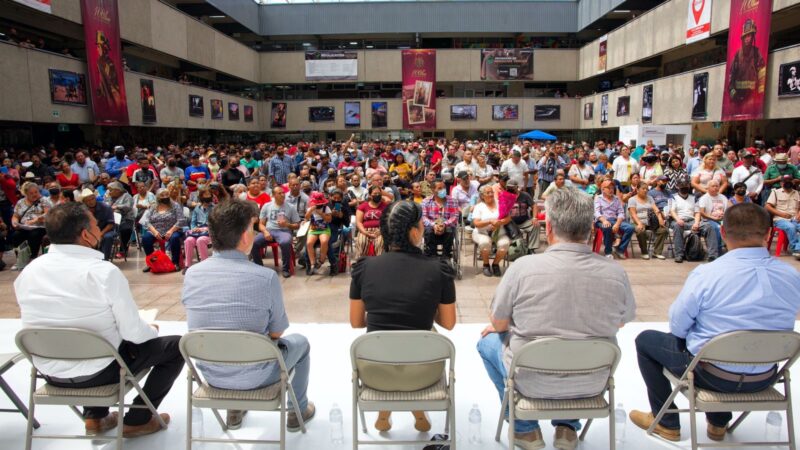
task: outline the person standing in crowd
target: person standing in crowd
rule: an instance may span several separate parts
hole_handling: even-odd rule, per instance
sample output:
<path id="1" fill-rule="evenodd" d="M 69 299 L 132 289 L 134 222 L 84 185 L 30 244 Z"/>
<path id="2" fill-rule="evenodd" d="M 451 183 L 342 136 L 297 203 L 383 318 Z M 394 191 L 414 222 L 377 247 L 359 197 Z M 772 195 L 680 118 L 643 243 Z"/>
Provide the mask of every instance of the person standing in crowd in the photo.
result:
<path id="1" fill-rule="evenodd" d="M 213 207 L 208 219 L 209 230 L 215 252 L 213 256 L 187 269 L 182 292 L 182 303 L 186 309 L 188 330 L 192 331 L 208 329 L 246 331 L 260 334 L 271 338 L 281 351 L 287 370 L 295 372 L 291 382 L 303 420 L 307 424 L 315 415 L 315 405 L 306 398 L 310 369 L 310 346 L 306 337 L 298 334 L 284 335 L 289 323 L 284 304 L 280 282 L 274 271 L 249 262 L 247 256 L 251 251 L 254 240 L 254 229 L 259 213 L 255 203 L 232 199 Z M 280 372 L 276 361 L 266 364 L 241 366 L 197 364 L 208 384 L 220 389 L 251 390 L 263 388 L 280 381 Z M 245 411 L 228 409 L 226 422 L 229 429 L 240 429 Z M 295 432 L 300 430 L 300 421 L 293 409 L 294 405 L 290 397 L 287 430 Z"/>
<path id="2" fill-rule="evenodd" d="M 648 194 L 648 184 L 641 180 L 636 188 L 637 194 L 629 200 L 627 205 L 631 221 L 634 226 L 642 257 L 646 260 L 650 259 L 650 254 L 648 251 L 649 237 L 647 232 L 650 231 L 655 235 L 655 240 L 653 248 L 653 257 L 661 260 L 665 259 L 663 252 L 664 243 L 668 234 L 662 212 L 658 207 L 655 202 Z"/>
<path id="3" fill-rule="evenodd" d="M 75 160 L 71 165 L 71 171 L 77 174 L 81 185 L 88 183 L 94 183 L 101 172 L 96 163 L 87 157 L 84 151 L 80 150 L 74 154 Z"/>
<path id="4" fill-rule="evenodd" d="M 104 260 L 108 261 L 111 260 L 114 241 L 118 234 L 116 230 L 116 225 L 114 220 L 113 209 L 105 203 L 97 201 L 97 194 L 89 188 L 85 188 L 80 193 L 80 198 L 76 199 L 84 204 L 92 215 L 95 217 L 100 233 L 100 246 L 99 250 L 103 253 Z"/>
<path id="5" fill-rule="evenodd" d="M 107 160 L 105 166 L 105 172 L 114 180 L 119 180 L 123 172 L 123 170 L 133 163 L 133 162 L 126 157 L 124 146 L 114 146 L 114 157 Z"/>
<path id="6" fill-rule="evenodd" d="M 614 195 L 614 183 L 607 179 L 601 186 L 602 195 L 597 196 L 594 200 L 594 211 L 595 225 L 600 233 L 602 233 L 605 250 L 605 256 L 609 258 L 615 256 L 620 259 L 626 259 L 625 253 L 628 245 L 635 230 L 631 224 L 625 221 L 625 212 L 622 203 L 618 197 Z M 621 234 L 621 239 L 619 245 L 613 248 L 615 234 Z"/>
<path id="7" fill-rule="evenodd" d="M 287 175 L 295 171 L 294 159 L 291 157 L 285 154 L 285 146 L 277 146 L 275 155 L 270 159 L 268 165 L 271 186 L 282 185 L 288 182 Z"/>
<path id="8" fill-rule="evenodd" d="M 424 231 L 424 250 L 425 256 L 435 256 L 438 244 L 443 246 L 442 258 L 448 259 L 452 258 L 453 243 L 460 212 L 457 203 L 453 197 L 447 195 L 444 181 L 436 180 L 434 187 L 435 194 L 422 202 L 422 207 Z"/>
<path id="9" fill-rule="evenodd" d="M 793 181 L 790 175 L 784 175 L 782 182 L 782 188 L 772 190 L 767 200 L 766 205 L 767 210 L 773 216 L 774 226 L 786 233 L 790 251 L 796 259 L 800 260 L 800 193 L 795 189 Z"/>
<path id="10" fill-rule="evenodd" d="M 144 322 L 140 317 L 126 278 L 116 266 L 102 261 L 103 255 L 94 249 L 100 244 L 101 234 L 95 218 L 82 203 L 70 202 L 55 207 L 47 213 L 44 225 L 51 243 L 49 252 L 26 267 L 13 284 L 20 309 L 23 328 L 40 327 L 76 328 L 97 333 L 117 350 L 128 367 L 135 374 L 152 368 L 143 387 L 144 392 L 156 408 L 161 404 L 182 369 L 184 362 L 178 347 L 180 336 L 158 337 L 158 327 Z M 36 358 L 36 366 L 51 386 L 64 388 L 85 389 L 119 383 L 120 366 L 112 357 L 86 361 L 42 360 Z M 161 429 L 161 425 L 138 395 L 132 403 L 140 408 L 129 408 L 123 420 L 123 437 L 130 438 L 155 433 Z M 86 435 L 97 435 L 116 427 L 119 419 L 116 412 L 110 413 L 108 407 L 85 407 L 83 413 Z M 160 412 L 161 420 L 170 423 L 170 415 Z"/>
<path id="11" fill-rule="evenodd" d="M 43 238 L 46 234 L 45 227 L 45 218 L 52 206 L 48 198 L 42 196 L 38 186 L 34 183 L 30 182 L 26 182 L 22 185 L 21 192 L 23 195 L 22 199 L 17 202 L 15 206 L 11 221 L 14 231 L 12 241 L 13 248 L 19 247 L 23 242 L 27 242 L 30 249 L 31 258 L 36 258 L 40 251 Z"/>
<path id="12" fill-rule="evenodd" d="M 580 155 L 570 169 L 568 175 L 571 182 L 579 189 L 585 192 L 591 183 L 589 177 L 596 174 L 590 164 L 587 164 L 584 155 Z"/>
<path id="13" fill-rule="evenodd" d="M 297 208 L 289 203 L 286 199 L 286 195 L 279 185 L 273 188 L 273 196 L 272 201 L 266 204 L 260 209 L 258 229 L 260 233 L 255 236 L 250 254 L 254 263 L 263 265 L 261 250 L 267 246 L 269 242 L 276 242 L 281 250 L 282 274 L 285 279 L 291 277 L 292 233 L 299 228 L 301 220 Z"/>
<path id="14" fill-rule="evenodd" d="M 447 261 L 425 257 L 420 250 L 424 234 L 423 216 L 422 209 L 413 202 L 403 201 L 391 204 L 384 212 L 380 220 L 380 227 L 386 252 L 374 258 L 361 258 L 353 264 L 350 291 L 350 323 L 353 328 L 367 328 L 367 332 L 393 330 L 431 330 L 435 322 L 447 330 L 452 330 L 456 323 L 456 294 L 453 269 Z M 442 378 L 444 367 L 443 362 L 408 366 L 398 365 L 387 366 L 357 360 L 360 378 L 370 388 L 386 391 L 417 391 L 435 384 Z M 382 432 L 389 431 L 392 427 L 390 411 L 380 411 L 374 428 Z M 424 411 L 412 411 L 415 419 L 415 429 L 426 433 L 432 427 Z"/>
<path id="15" fill-rule="evenodd" d="M 147 256 L 155 252 L 154 245 L 156 241 L 164 241 L 169 249 L 172 261 L 176 271 L 180 271 L 181 246 L 183 235 L 182 229 L 186 221 L 181 206 L 177 203 L 172 201 L 167 190 L 163 189 L 156 195 L 157 202 L 149 208 L 141 220 L 144 230 L 141 238 L 143 247 Z M 143 268 L 143 272 L 150 272 L 150 266 Z"/>
<path id="16" fill-rule="evenodd" d="M 364 256 L 368 256 L 370 247 L 372 247 L 375 256 L 380 255 L 383 251 L 383 240 L 380 231 L 380 221 L 383 213 L 389 203 L 384 200 L 382 187 L 375 185 L 371 185 L 368 191 L 368 200 L 360 204 L 356 211 L 356 226 L 358 233 L 355 242 L 355 261 Z"/>
<path id="17" fill-rule="evenodd" d="M 150 159 L 145 155 L 143 154 L 138 157 L 138 167 L 134 170 L 130 179 L 137 187 L 137 193 L 139 188 L 137 183 L 143 183 L 145 191 L 154 191 L 157 184 L 156 180 L 158 176 L 154 168 L 150 164 Z"/>
<path id="18" fill-rule="evenodd" d="M 718 192 L 724 192 L 728 185 L 727 177 L 724 172 L 716 166 L 716 157 L 713 152 L 709 152 L 703 157 L 701 166 L 696 169 L 691 178 L 692 187 L 694 188 L 695 194 L 698 199 L 708 191 L 708 183 L 713 180 L 718 182 Z"/>
<path id="19" fill-rule="evenodd" d="M 682 159 L 678 154 L 670 156 L 668 167 L 664 170 L 664 174 L 667 178 L 667 183 L 666 188 L 671 193 L 677 192 L 678 184 L 683 180 L 691 180 L 687 172 L 683 167 Z"/>
<path id="20" fill-rule="evenodd" d="M 498 206 L 493 188 L 487 185 L 480 189 L 480 202 L 472 210 L 472 223 L 474 227 L 472 239 L 476 246 L 483 264 L 483 274 L 488 277 L 494 276 L 498 277 L 503 276 L 499 264 L 504 260 L 510 246 L 510 240 L 505 231 L 505 225 L 511 221 L 510 214 L 500 219 Z M 490 267 L 490 254 L 494 243 L 496 247 L 495 256 Z"/>
<path id="21" fill-rule="evenodd" d="M 690 274 L 669 312 L 670 333 L 651 330 L 642 332 L 636 339 L 639 368 L 646 385 L 651 411 L 631 411 L 630 420 L 641 429 L 648 429 L 673 390 L 663 373 L 665 368 L 679 378 L 694 357 L 708 341 L 722 334 L 742 330 L 793 330 L 796 316 L 800 310 L 800 276 L 794 268 L 770 256 L 764 244 L 768 240 L 771 224 L 769 214 L 755 203 L 741 203 L 726 210 L 724 220 L 724 238 L 729 252 L 713 263 L 698 266 Z M 776 365 L 756 366 L 732 366 L 717 364 L 700 364 L 694 370 L 696 387 L 722 393 L 742 393 L 759 392 L 774 384 L 777 375 Z M 730 412 L 707 413 L 707 436 L 714 441 L 723 441 L 732 416 Z M 680 421 L 677 413 L 666 413 L 655 427 L 654 432 L 667 440 L 680 441 Z"/>
<path id="22" fill-rule="evenodd" d="M 519 186 L 527 186 L 528 176 L 528 166 L 521 158 L 521 152 L 518 150 L 512 150 L 510 158 L 504 161 L 500 168 L 500 172 L 504 172 L 508 174 L 509 181 L 510 179 L 516 180 Z"/>
<path id="23" fill-rule="evenodd" d="M 639 173 L 639 165 L 637 161 L 630 156 L 630 149 L 626 146 L 622 146 L 619 157 L 615 158 L 612 164 L 612 168 L 614 173 L 614 178 L 621 187 L 620 190 L 624 192 L 629 192 L 631 184 L 631 175 Z"/>
<path id="24" fill-rule="evenodd" d="M 185 172 L 178 166 L 177 161 L 174 157 L 170 157 L 167 161 L 167 167 L 162 168 L 160 172 L 160 179 L 163 186 L 169 186 L 173 181 L 177 181 L 183 185 L 185 181 Z"/>
<path id="25" fill-rule="evenodd" d="M 549 246 L 543 254 L 525 256 L 511 265 L 495 291 L 491 309 L 490 324 L 483 330 L 477 348 L 489 376 L 502 400 L 509 366 L 515 352 L 536 337 L 554 337 L 577 339 L 604 337 L 613 341 L 620 326 L 634 319 L 636 305 L 628 277 L 622 267 L 594 254 L 586 243 L 592 230 L 593 210 L 591 197 L 571 187 L 554 191 L 546 201 L 546 234 Z M 522 395 L 534 398 L 582 398 L 597 395 L 604 390 L 608 377 L 606 371 L 574 375 L 567 381 L 560 375 L 537 375 L 537 384 L 520 373 L 515 387 Z M 537 421 L 516 419 L 514 424 L 515 444 L 523 449 L 538 449 L 546 447 Z M 552 422 L 555 428 L 554 445 L 557 449 L 574 450 L 578 443 L 577 432 L 581 426 L 580 421 L 564 417 Z"/>

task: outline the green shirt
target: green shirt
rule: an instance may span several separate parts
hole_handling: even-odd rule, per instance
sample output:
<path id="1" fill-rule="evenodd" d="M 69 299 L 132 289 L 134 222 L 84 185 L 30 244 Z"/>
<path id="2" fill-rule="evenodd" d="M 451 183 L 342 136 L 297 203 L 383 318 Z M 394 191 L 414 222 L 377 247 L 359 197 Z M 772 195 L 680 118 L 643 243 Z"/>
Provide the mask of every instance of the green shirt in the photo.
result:
<path id="1" fill-rule="evenodd" d="M 800 173 L 797 168 L 797 167 L 791 164 L 787 164 L 785 168 L 781 169 L 778 168 L 777 164 L 770 164 L 767 169 L 764 178 L 766 180 L 770 180 L 781 177 L 785 175 L 791 175 L 795 179 L 800 178 Z"/>

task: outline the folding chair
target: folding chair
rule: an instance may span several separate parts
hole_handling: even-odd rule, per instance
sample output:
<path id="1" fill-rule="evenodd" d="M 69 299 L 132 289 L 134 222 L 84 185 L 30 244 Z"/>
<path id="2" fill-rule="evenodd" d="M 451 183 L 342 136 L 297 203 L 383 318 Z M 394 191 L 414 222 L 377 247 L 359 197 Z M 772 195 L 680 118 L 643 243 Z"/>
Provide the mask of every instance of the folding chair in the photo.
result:
<path id="1" fill-rule="evenodd" d="M 112 248 L 111 257 L 110 262 L 114 260 L 116 254 L 120 252 L 121 244 L 121 236 L 119 233 L 119 228 L 121 224 L 122 219 L 122 215 L 117 212 L 112 213 L 114 217 L 115 229 L 118 234 L 113 243 Z M 127 262 L 127 254 L 123 255 L 123 260 Z"/>
<path id="2" fill-rule="evenodd" d="M 25 358 L 20 352 L 15 354 L 0 354 L 0 388 L 9 398 L 15 407 L 15 409 L 0 409 L 0 412 L 10 412 L 14 413 L 18 412 L 27 418 L 29 414 L 27 407 L 22 402 L 13 390 L 1 376 L 18 362 Z M 40 426 L 39 422 L 33 417 L 33 427 L 38 429 Z"/>
<path id="3" fill-rule="evenodd" d="M 238 331 L 203 330 L 189 332 L 180 339 L 179 347 L 187 365 L 187 416 L 186 449 L 191 450 L 192 442 L 257 443 L 279 443 L 281 450 L 285 450 L 286 416 L 287 409 L 286 400 L 287 391 L 290 396 L 303 433 L 306 429 L 293 388 L 289 383 L 293 373 L 288 372 L 280 349 L 266 336 L 250 332 Z M 218 410 L 223 409 L 270 411 L 280 410 L 280 440 L 253 440 L 192 437 L 192 416 L 191 411 L 194 406 L 212 410 L 223 431 L 229 430 Z M 264 387 L 252 390 L 233 390 L 214 388 L 202 379 L 192 360 L 210 364 L 233 365 L 239 366 L 261 364 L 272 362 L 277 363 L 280 369 L 280 381 Z M 194 382 L 199 386 L 193 391 Z"/>
<path id="4" fill-rule="evenodd" d="M 35 405 L 67 405 L 83 421 L 83 416 L 76 406 L 109 407 L 118 407 L 119 421 L 123 419 L 124 408 L 148 408 L 164 430 L 167 426 L 150 400 L 144 392 L 139 382 L 149 373 L 149 369 L 133 374 L 115 348 L 95 332 L 71 328 L 25 328 L 16 334 L 16 345 L 32 365 L 31 373 L 28 424 L 26 432 L 26 450 L 31 450 L 32 438 L 49 439 L 80 439 L 116 441 L 117 449 L 122 449 L 123 435 L 121 422 L 117 427 L 116 436 L 54 435 L 33 435 L 32 430 Z M 89 388 L 66 388 L 53 386 L 48 383 L 37 389 L 37 378 L 45 378 L 36 367 L 33 357 L 66 361 L 80 361 L 109 358 L 114 358 L 119 365 L 119 383 Z M 135 388 L 145 405 L 125 404 L 125 394 Z"/>
<path id="5" fill-rule="evenodd" d="M 367 434 L 367 428 L 364 411 L 446 411 L 445 428 L 444 432 L 449 435 L 449 440 L 436 442 L 442 445 L 450 445 L 452 450 L 456 448 L 456 431 L 454 385 L 455 347 L 447 337 L 431 331 L 380 331 L 365 334 L 356 339 L 351 346 L 352 380 L 352 405 L 353 449 L 358 450 L 358 444 L 412 445 L 430 442 L 426 440 L 398 441 L 367 441 L 359 439 L 358 425 L 360 416 L 363 432 Z M 357 361 L 391 365 L 417 365 L 449 361 L 449 371 L 434 385 L 417 391 L 407 392 L 390 392 L 373 389 L 363 383 L 360 377 Z"/>
<path id="6" fill-rule="evenodd" d="M 800 354 L 800 334 L 789 331 L 737 331 L 718 336 L 707 343 L 693 359 L 680 378 L 664 368 L 663 373 L 675 387 L 671 394 L 647 431 L 650 436 L 665 413 L 690 412 L 691 442 L 693 450 L 702 447 L 736 447 L 788 445 L 790 449 L 795 449 L 794 428 L 789 370 Z M 697 443 L 696 412 L 713 412 L 742 411 L 742 413 L 727 430 L 732 433 L 752 411 L 782 410 L 787 413 L 788 441 L 782 442 Z M 696 387 L 694 369 L 700 363 L 735 365 L 764 365 L 784 363 L 779 369 L 776 383 L 783 383 L 783 393 L 779 392 L 773 385 L 759 392 L 749 393 L 721 393 Z M 669 409 L 670 406 L 679 392 L 689 399 L 689 409 Z"/>
<path id="7" fill-rule="evenodd" d="M 609 418 L 609 449 L 615 450 L 614 381 L 613 376 L 622 354 L 616 344 L 604 339 L 569 340 L 556 338 L 543 338 L 527 343 L 515 353 L 510 366 L 495 438 L 499 443 L 505 414 L 506 406 L 509 412 L 509 423 L 508 432 L 509 448 L 514 448 L 515 437 L 514 426 L 515 420 L 589 419 L 578 439 L 583 441 L 594 418 Z M 517 378 L 523 370 L 540 375 L 558 375 L 563 376 L 598 373 L 608 373 L 607 383 L 598 394 L 592 397 L 569 399 L 547 399 L 526 397 L 517 390 Z M 604 396 L 608 391 L 608 401 Z"/>

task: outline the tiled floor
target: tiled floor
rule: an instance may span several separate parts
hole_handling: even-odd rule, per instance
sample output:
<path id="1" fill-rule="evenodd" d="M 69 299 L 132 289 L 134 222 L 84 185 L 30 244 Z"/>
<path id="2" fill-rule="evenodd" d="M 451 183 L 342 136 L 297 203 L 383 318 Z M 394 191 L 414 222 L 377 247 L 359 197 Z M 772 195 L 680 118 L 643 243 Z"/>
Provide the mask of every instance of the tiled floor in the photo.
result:
<path id="1" fill-rule="evenodd" d="M 294 324 L 288 332 L 306 334 L 311 344 L 311 373 L 308 396 L 317 405 L 317 416 L 308 426 L 307 434 L 288 433 L 287 449 L 351 449 L 352 437 L 350 366 L 348 351 L 351 341 L 363 332 L 342 324 Z M 458 448 L 500 450 L 507 449 L 507 435 L 505 427 L 499 444 L 494 441 L 494 432 L 500 408 L 500 402 L 475 349 L 482 324 L 459 325 L 452 331 L 441 331 L 456 344 L 456 432 Z M 626 410 L 648 408 L 644 384 L 639 374 L 634 347 L 634 337 L 644 329 L 666 329 L 666 323 L 632 323 L 621 329 L 617 337 L 622 351 L 622 359 L 616 374 L 616 399 Z M 186 418 L 186 379 L 184 374 L 179 377 L 159 410 L 171 414 L 172 422 L 168 430 L 146 437 L 124 441 L 127 450 L 183 449 L 185 444 Z M 434 412 L 430 414 L 433 427 L 430 433 L 415 433 L 410 413 L 395 413 L 392 432 L 380 434 L 373 429 L 374 414 L 367 413 L 369 436 L 361 435 L 361 439 L 430 439 L 433 434 L 443 432 L 444 414 Z M 629 422 L 624 427 L 624 439 L 616 448 L 621 450 L 664 449 L 690 449 L 688 416 L 683 415 L 682 441 L 672 444 L 648 436 Z M 36 417 L 43 425 L 36 433 L 83 433 L 82 423 L 64 406 L 44 406 L 37 409 Z M 277 413 L 254 412 L 245 417 L 243 429 L 232 433 L 241 438 L 276 438 L 277 431 Z M 16 450 L 24 448 L 25 419 L 20 414 L 2 414 L 0 420 L 0 449 Z M 725 441 L 765 440 L 765 413 L 754 413 Z M 578 449 L 593 450 L 608 449 L 608 420 L 597 419 Z M 112 450 L 114 445 L 93 444 L 88 441 L 41 441 L 34 442 L 34 449 L 65 450 Z M 7 372 L 6 379 L 27 404 L 29 365 L 24 361 Z M 334 403 L 339 405 L 343 413 L 344 444 L 331 444 L 329 414 Z M 19 320 L 3 319 L 0 323 L 0 353 L 15 351 L 12 337 L 19 328 Z M 478 404 L 482 415 L 480 429 L 482 444 L 469 444 L 468 439 L 470 432 L 468 413 L 473 404 Z M 201 434 L 205 437 L 225 437 L 210 412 L 206 409 L 202 414 L 203 424 Z M 160 322 L 161 334 L 181 334 L 185 332 L 185 324 L 180 322 Z M 195 445 L 193 449 L 274 448 L 278 446 L 218 445 Z M 542 422 L 544 440 L 551 446 L 553 439 L 552 425 Z M 704 418 L 699 416 L 700 442 L 707 442 Z M 0 408 L 9 407 L 9 402 L 0 393 Z M 373 445 L 362 448 L 389 449 L 384 445 Z M 782 435 L 786 436 L 786 419 L 783 415 Z M 423 445 L 399 448 L 420 450 Z M 794 393 L 796 399 L 800 389 L 795 384 Z"/>
<path id="2" fill-rule="evenodd" d="M 306 276 L 298 267 L 298 275 L 287 280 L 282 280 L 285 301 L 290 319 L 298 323 L 339 323 L 348 321 L 348 307 L 349 275 L 341 274 L 332 278 L 324 275 Z M 627 271 L 637 302 L 637 321 L 666 321 L 669 306 L 679 292 L 687 275 L 698 263 L 675 264 L 671 259 L 646 261 L 636 258 L 619 262 Z M 142 273 L 143 261 L 137 250 L 133 250 L 128 262 L 116 262 L 128 278 L 134 297 L 140 308 L 157 308 L 159 320 L 182 321 L 186 318 L 180 300 L 182 277 L 180 273 L 156 275 Z M 468 244 L 462 257 L 464 278 L 456 283 L 458 315 L 459 323 L 481 323 L 486 321 L 489 306 L 500 278 L 487 278 L 472 266 L 472 245 Z M 0 273 L 0 318 L 19 318 L 19 311 L 13 291 L 13 282 L 18 272 L 6 270 Z M 790 256 L 782 256 L 781 260 L 791 264 L 800 270 L 800 263 Z M 13 256 L 7 255 L 5 259 L 11 267 Z M 264 260 L 268 266 L 272 267 L 272 260 L 270 256 Z"/>

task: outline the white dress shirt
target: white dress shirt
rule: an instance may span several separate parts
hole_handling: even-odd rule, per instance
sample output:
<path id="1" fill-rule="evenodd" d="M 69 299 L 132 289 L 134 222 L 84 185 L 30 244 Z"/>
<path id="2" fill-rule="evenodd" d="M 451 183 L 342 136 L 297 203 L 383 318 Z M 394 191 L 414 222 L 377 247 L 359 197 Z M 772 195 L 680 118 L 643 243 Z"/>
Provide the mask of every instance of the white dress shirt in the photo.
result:
<path id="1" fill-rule="evenodd" d="M 731 177 L 731 186 L 739 182 L 743 182 L 747 185 L 747 194 L 760 193 L 763 187 L 763 176 L 760 170 L 755 166 L 751 166 L 749 169 L 743 165 L 741 165 L 733 170 Z"/>
<path id="2" fill-rule="evenodd" d="M 97 333 L 110 343 L 114 348 L 118 348 L 123 340 L 138 344 L 157 337 L 157 331 L 140 318 L 136 304 L 132 298 L 127 279 L 115 265 L 103 260 L 103 254 L 95 250 L 77 245 L 51 244 L 48 253 L 39 257 L 26 266 L 14 283 L 16 295 L 20 308 L 23 328 L 40 327 L 58 327 L 79 328 Z M 62 378 L 72 378 L 94 374 L 101 371 L 112 362 L 114 358 L 107 358 L 83 361 L 70 361 L 35 358 L 34 363 L 43 374 Z"/>

